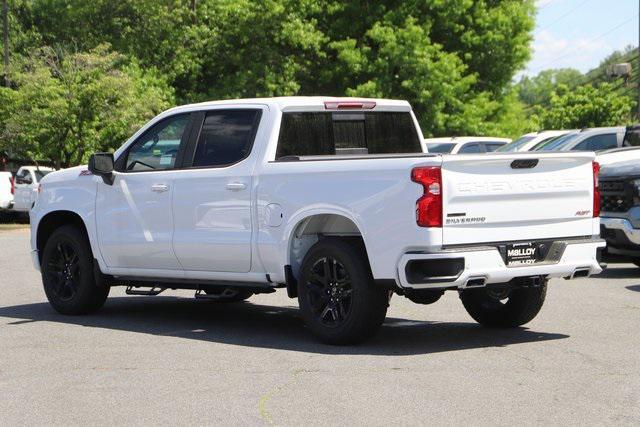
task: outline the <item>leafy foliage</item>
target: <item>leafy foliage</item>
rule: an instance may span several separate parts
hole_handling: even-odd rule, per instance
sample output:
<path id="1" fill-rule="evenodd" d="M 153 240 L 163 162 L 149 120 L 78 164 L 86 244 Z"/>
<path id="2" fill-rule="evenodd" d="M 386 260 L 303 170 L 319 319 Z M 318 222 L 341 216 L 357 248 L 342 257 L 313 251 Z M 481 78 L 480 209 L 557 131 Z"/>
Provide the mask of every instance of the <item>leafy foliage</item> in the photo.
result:
<path id="1" fill-rule="evenodd" d="M 2 137 L 13 152 L 32 158 L 42 157 L 54 160 L 58 166 L 66 167 L 85 161 L 91 152 L 113 149 L 122 144 L 145 120 L 170 106 L 172 91 L 159 78 L 141 70 L 135 63 L 127 63 L 122 55 L 113 52 L 104 44 L 86 53 L 78 53 L 62 56 L 50 49 L 42 49 L 21 64 L 20 71 L 12 74 L 18 90 L 3 88 L 2 97 L 10 113 L 4 122 Z"/>
<path id="2" fill-rule="evenodd" d="M 515 87 L 521 101 L 527 106 L 525 111 L 529 114 L 529 123 L 538 125 L 534 128 L 558 129 L 622 125 L 631 123 L 637 103 L 634 99 L 637 92 L 637 77 L 631 76 L 624 78 L 609 75 L 609 67 L 614 64 L 628 62 L 632 64 L 632 70 L 638 70 L 638 57 L 636 48 L 629 47 L 621 51 L 616 51 L 603 60 L 599 66 L 584 74 L 574 69 L 558 69 L 546 70 L 533 77 L 522 77 Z"/>
<path id="3" fill-rule="evenodd" d="M 24 146 L 48 156 L 66 149 L 61 162 L 80 162 L 94 146 L 113 147 L 133 122 L 137 122 L 171 99 L 169 86 L 175 91 L 177 103 L 243 97 L 293 95 L 334 95 L 375 96 L 407 99 L 412 104 L 425 134 L 434 136 L 496 133 L 514 136 L 527 126 L 526 114 L 521 102 L 509 88 L 512 77 L 529 57 L 535 7 L 533 0 L 393 0 L 381 2 L 363 0 L 94 0 L 12 0 L 13 58 L 32 56 L 28 53 L 48 45 L 48 52 L 60 52 L 60 64 L 64 69 L 66 56 L 93 55 L 107 43 L 118 60 L 93 68 L 95 89 L 73 86 L 73 93 L 83 99 L 72 106 L 62 94 L 72 93 L 67 81 L 54 74 L 50 62 L 30 57 L 15 75 L 18 111 L 23 113 L 38 84 L 51 103 L 40 102 L 38 112 L 51 119 L 84 108 L 73 126 L 76 132 L 80 121 L 88 117 L 92 131 L 80 140 L 63 139 L 49 128 L 55 121 L 11 117 L 4 134 L 4 143 L 16 148 Z M 143 87 L 156 94 L 155 101 L 144 106 L 125 98 Z M 61 112 L 43 110 L 62 102 Z M 18 136 L 17 123 L 32 136 Z M 129 112 L 116 113 L 115 107 L 125 106 Z M 106 93 L 121 93 L 123 97 L 113 98 Z M 102 122 L 116 119 L 116 125 Z"/>
<path id="4" fill-rule="evenodd" d="M 558 92 L 551 95 L 550 108 L 544 111 L 541 116 L 543 127 L 550 129 L 566 129 L 587 127 L 612 126 L 623 124 L 628 120 L 630 111 L 634 103 L 629 97 L 616 94 L 609 83 L 604 83 L 596 87 L 589 85 L 580 86 L 572 90 L 567 90 L 566 86 L 560 86 Z"/>

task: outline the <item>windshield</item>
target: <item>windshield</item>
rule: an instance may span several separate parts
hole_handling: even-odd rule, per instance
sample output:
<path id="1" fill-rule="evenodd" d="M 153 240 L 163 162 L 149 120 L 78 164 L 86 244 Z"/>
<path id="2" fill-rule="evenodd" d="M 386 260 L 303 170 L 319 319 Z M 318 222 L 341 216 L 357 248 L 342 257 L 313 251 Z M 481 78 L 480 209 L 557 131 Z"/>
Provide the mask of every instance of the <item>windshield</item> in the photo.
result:
<path id="1" fill-rule="evenodd" d="M 570 133 L 552 140 L 545 144 L 535 149 L 537 151 L 552 151 L 559 150 L 563 145 L 571 140 L 579 134 L 577 133 Z"/>
<path id="2" fill-rule="evenodd" d="M 454 143 L 434 143 L 430 144 L 427 144 L 427 149 L 429 153 L 450 153 L 453 149 L 455 145 Z"/>
<path id="3" fill-rule="evenodd" d="M 561 138 L 566 135 L 562 134 L 564 135 L 555 136 L 543 139 L 530 148 L 530 151 L 537 151 L 541 149 L 545 146 Z"/>
<path id="4" fill-rule="evenodd" d="M 496 151 L 502 152 L 506 152 L 517 151 L 523 146 L 527 143 L 535 138 L 535 136 L 523 136 L 521 137 L 515 141 L 505 145 L 497 149 Z"/>

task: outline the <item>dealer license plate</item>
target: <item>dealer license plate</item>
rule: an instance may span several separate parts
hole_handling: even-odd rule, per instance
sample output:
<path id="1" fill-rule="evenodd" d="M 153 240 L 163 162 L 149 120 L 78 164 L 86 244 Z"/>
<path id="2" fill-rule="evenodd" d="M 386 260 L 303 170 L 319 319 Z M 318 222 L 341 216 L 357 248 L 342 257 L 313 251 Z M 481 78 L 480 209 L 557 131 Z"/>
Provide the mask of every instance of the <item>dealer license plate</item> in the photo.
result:
<path id="1" fill-rule="evenodd" d="M 519 266 L 533 264 L 540 261 L 540 243 L 529 242 L 525 243 L 508 244 L 506 247 L 506 258 L 507 266 Z"/>

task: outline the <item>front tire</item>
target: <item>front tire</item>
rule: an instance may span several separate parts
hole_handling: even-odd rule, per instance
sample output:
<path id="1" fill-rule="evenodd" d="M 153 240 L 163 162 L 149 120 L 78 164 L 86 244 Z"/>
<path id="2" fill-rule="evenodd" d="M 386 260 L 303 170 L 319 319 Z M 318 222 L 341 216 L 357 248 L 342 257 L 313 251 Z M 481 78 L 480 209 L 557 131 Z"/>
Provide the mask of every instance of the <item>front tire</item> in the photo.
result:
<path id="1" fill-rule="evenodd" d="M 97 281 L 94 272 L 93 255 L 87 238 L 77 227 L 68 225 L 61 227 L 54 231 L 46 243 L 43 251 L 41 268 L 44 291 L 52 307 L 61 314 L 74 315 L 93 313 L 102 307 L 108 295 L 110 288 L 102 281 Z"/>
<path id="2" fill-rule="evenodd" d="M 465 308 L 472 318 L 484 326 L 498 328 L 514 328 L 525 324 L 534 319 L 542 307 L 545 301 L 548 279 L 543 279 L 537 286 L 524 286 L 524 278 L 514 287 L 503 288 L 487 287 L 475 289 L 468 289 L 461 292 L 460 297 Z"/>
<path id="3" fill-rule="evenodd" d="M 298 299 L 303 319 L 311 331 L 322 341 L 329 344 L 341 345 L 361 342 L 375 334 L 383 323 L 388 305 L 388 292 L 381 288 L 376 288 L 370 269 L 366 252 L 360 241 L 348 242 L 338 239 L 323 239 L 310 248 L 303 261 L 298 284 Z"/>

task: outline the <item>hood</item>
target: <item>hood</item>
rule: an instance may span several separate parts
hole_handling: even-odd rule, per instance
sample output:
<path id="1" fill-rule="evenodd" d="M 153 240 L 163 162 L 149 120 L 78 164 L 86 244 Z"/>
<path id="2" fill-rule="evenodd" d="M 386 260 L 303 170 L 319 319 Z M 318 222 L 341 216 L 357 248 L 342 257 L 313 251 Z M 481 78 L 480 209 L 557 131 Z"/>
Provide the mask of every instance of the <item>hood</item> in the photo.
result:
<path id="1" fill-rule="evenodd" d="M 79 166 L 63 169 L 49 173 L 43 177 L 40 183 L 45 184 L 66 181 L 75 180 L 82 176 L 83 177 L 89 177 L 92 175 L 88 171 L 87 164 Z"/>
<path id="2" fill-rule="evenodd" d="M 604 178 L 615 177 L 640 176 L 640 160 L 634 159 L 630 160 L 613 163 L 603 166 L 600 171 L 600 177 Z"/>

